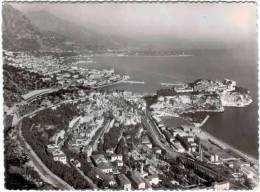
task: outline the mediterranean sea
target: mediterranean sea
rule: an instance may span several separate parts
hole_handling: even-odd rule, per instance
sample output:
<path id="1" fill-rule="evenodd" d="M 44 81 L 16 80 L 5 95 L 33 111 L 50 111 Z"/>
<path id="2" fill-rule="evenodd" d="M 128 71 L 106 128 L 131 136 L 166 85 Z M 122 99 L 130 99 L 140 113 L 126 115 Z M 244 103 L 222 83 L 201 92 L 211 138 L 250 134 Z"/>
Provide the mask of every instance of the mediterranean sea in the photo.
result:
<path id="1" fill-rule="evenodd" d="M 202 128 L 216 137 L 238 149 L 258 159 L 258 117 L 257 113 L 258 109 L 257 92 L 257 59 L 256 54 L 250 53 L 231 51 L 233 52 L 212 52 L 206 53 L 198 53 L 191 56 L 183 56 L 179 57 L 173 56 L 125 56 L 121 57 L 115 56 L 94 56 L 95 63 L 87 63 L 83 65 L 90 68 L 104 69 L 105 68 L 109 69 L 114 67 L 116 72 L 122 73 L 130 76 L 131 80 L 144 81 L 146 84 L 120 84 L 109 87 L 109 89 L 122 89 L 142 93 L 155 93 L 157 89 L 162 88 L 161 82 L 167 83 L 190 82 L 200 78 L 205 79 L 223 79 L 228 78 L 236 81 L 239 86 L 249 89 L 253 99 L 253 103 L 249 106 L 242 108 L 226 108 L 224 113 L 214 113 Z"/>

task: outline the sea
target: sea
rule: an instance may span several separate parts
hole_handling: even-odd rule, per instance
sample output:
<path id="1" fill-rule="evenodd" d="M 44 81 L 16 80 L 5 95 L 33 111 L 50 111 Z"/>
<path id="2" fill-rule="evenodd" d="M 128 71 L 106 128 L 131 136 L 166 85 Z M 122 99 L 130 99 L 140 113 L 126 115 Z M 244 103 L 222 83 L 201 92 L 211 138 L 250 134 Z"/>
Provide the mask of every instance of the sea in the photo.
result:
<path id="1" fill-rule="evenodd" d="M 114 68 L 115 72 L 125 74 L 130 76 L 131 80 L 136 81 L 144 81 L 144 84 L 120 84 L 109 87 L 109 89 L 118 89 L 127 90 L 139 93 L 155 94 L 158 89 L 162 88 L 161 83 L 168 83 L 191 82 L 197 79 L 231 79 L 236 81 L 238 86 L 249 89 L 253 100 L 252 104 L 243 108 L 226 108 L 224 113 L 213 113 L 202 128 L 216 137 L 236 148 L 258 159 L 258 105 L 257 96 L 258 92 L 257 81 L 257 57 L 256 53 L 239 51 L 203 51 L 196 53 L 191 56 L 104 56 L 93 56 L 94 63 L 86 63 L 82 65 L 87 68 L 104 69 Z"/>

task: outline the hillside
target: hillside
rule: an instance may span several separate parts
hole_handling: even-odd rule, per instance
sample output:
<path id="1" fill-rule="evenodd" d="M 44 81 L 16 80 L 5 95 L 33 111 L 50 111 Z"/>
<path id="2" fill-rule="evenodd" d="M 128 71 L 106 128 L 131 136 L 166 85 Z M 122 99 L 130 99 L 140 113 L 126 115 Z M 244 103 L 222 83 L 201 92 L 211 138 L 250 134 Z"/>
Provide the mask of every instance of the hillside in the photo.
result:
<path id="1" fill-rule="evenodd" d="M 29 19 L 24 16 L 21 12 L 15 9 L 11 6 L 4 3 L 2 11 L 3 22 L 2 26 L 3 38 L 3 49 L 10 50 L 24 50 L 26 51 L 35 50 L 39 49 L 42 42 L 41 41 L 41 35 L 38 29 L 32 25 Z"/>
<path id="2" fill-rule="evenodd" d="M 83 48 L 85 48 L 93 50 L 97 50 L 97 49 L 101 50 L 105 48 L 113 48 L 118 47 L 121 43 L 116 41 L 115 39 L 108 35 L 104 33 L 100 33 L 91 29 L 78 25 L 68 21 L 62 19 L 46 11 L 34 11 L 26 14 L 27 17 L 29 18 L 33 25 L 34 25 L 42 31 L 42 33 L 54 33 L 63 36 L 69 40 L 75 42 Z"/>
<path id="3" fill-rule="evenodd" d="M 16 51 L 35 51 L 39 50 L 46 51 L 78 51 L 84 49 L 96 51 L 104 50 L 107 48 L 113 48 L 117 47 L 122 43 L 118 43 L 115 39 L 108 36 L 102 34 L 102 35 L 90 30 L 72 23 L 66 21 L 46 12 L 41 11 L 37 12 L 31 12 L 25 15 L 20 11 L 14 8 L 8 4 L 4 4 L 2 13 L 3 17 L 3 23 L 2 27 L 3 35 L 3 47 L 5 50 Z"/>

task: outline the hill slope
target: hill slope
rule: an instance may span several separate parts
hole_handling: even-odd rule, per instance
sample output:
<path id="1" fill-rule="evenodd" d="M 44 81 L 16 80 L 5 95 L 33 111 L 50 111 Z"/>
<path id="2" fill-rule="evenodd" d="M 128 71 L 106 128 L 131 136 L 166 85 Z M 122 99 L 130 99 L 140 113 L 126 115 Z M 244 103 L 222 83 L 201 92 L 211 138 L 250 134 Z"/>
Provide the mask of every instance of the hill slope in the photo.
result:
<path id="1" fill-rule="evenodd" d="M 116 41 L 115 39 L 108 35 L 99 33 L 93 30 L 73 23 L 62 19 L 46 11 L 33 11 L 35 12 L 31 12 L 27 13 L 27 17 L 31 20 L 32 24 L 39 28 L 42 32 L 46 33 L 53 33 L 61 35 L 65 37 L 70 41 L 74 41 L 83 48 L 91 49 L 94 50 L 108 48 L 113 48 L 118 47 L 121 43 Z"/>
<path id="2" fill-rule="evenodd" d="M 3 32 L 3 47 L 5 50 L 18 51 L 34 51 L 38 50 L 49 51 L 58 51 L 79 50 L 86 49 L 96 51 L 104 50 L 107 48 L 115 48 L 120 46 L 121 42 L 117 41 L 116 38 L 109 37 L 108 35 L 101 34 L 64 20 L 57 17 L 47 12 L 42 11 L 36 12 L 31 12 L 25 15 L 20 11 L 14 8 L 10 4 L 5 3 L 2 10 L 3 20 L 2 30 Z"/>
<path id="3" fill-rule="evenodd" d="M 4 3 L 2 11 L 3 21 L 2 27 L 3 37 L 3 49 L 10 50 L 36 50 L 40 48 L 41 40 L 40 41 L 41 35 L 38 29 L 32 25 L 29 19 L 24 16 L 21 12 L 15 9 L 11 6 Z"/>

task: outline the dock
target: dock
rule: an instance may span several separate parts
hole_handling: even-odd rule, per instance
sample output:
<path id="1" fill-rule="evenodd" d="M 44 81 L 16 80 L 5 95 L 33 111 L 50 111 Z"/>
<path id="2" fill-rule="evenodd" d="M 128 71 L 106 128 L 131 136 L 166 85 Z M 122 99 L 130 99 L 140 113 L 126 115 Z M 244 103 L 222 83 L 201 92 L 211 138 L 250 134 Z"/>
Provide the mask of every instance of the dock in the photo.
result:
<path id="1" fill-rule="evenodd" d="M 172 86 L 177 86 L 184 87 L 185 84 L 183 83 L 169 83 L 161 82 L 160 84 L 163 86 L 167 86 L 165 87 Z"/>
<path id="2" fill-rule="evenodd" d="M 143 81 L 137 81 L 125 80 L 126 81 L 122 81 L 121 83 L 125 83 L 134 84 L 145 84 L 145 82 Z"/>
<path id="3" fill-rule="evenodd" d="M 195 124 L 194 122 L 195 126 L 198 127 L 202 127 L 207 121 L 210 117 L 210 115 L 207 115 L 202 122 L 198 123 Z"/>

